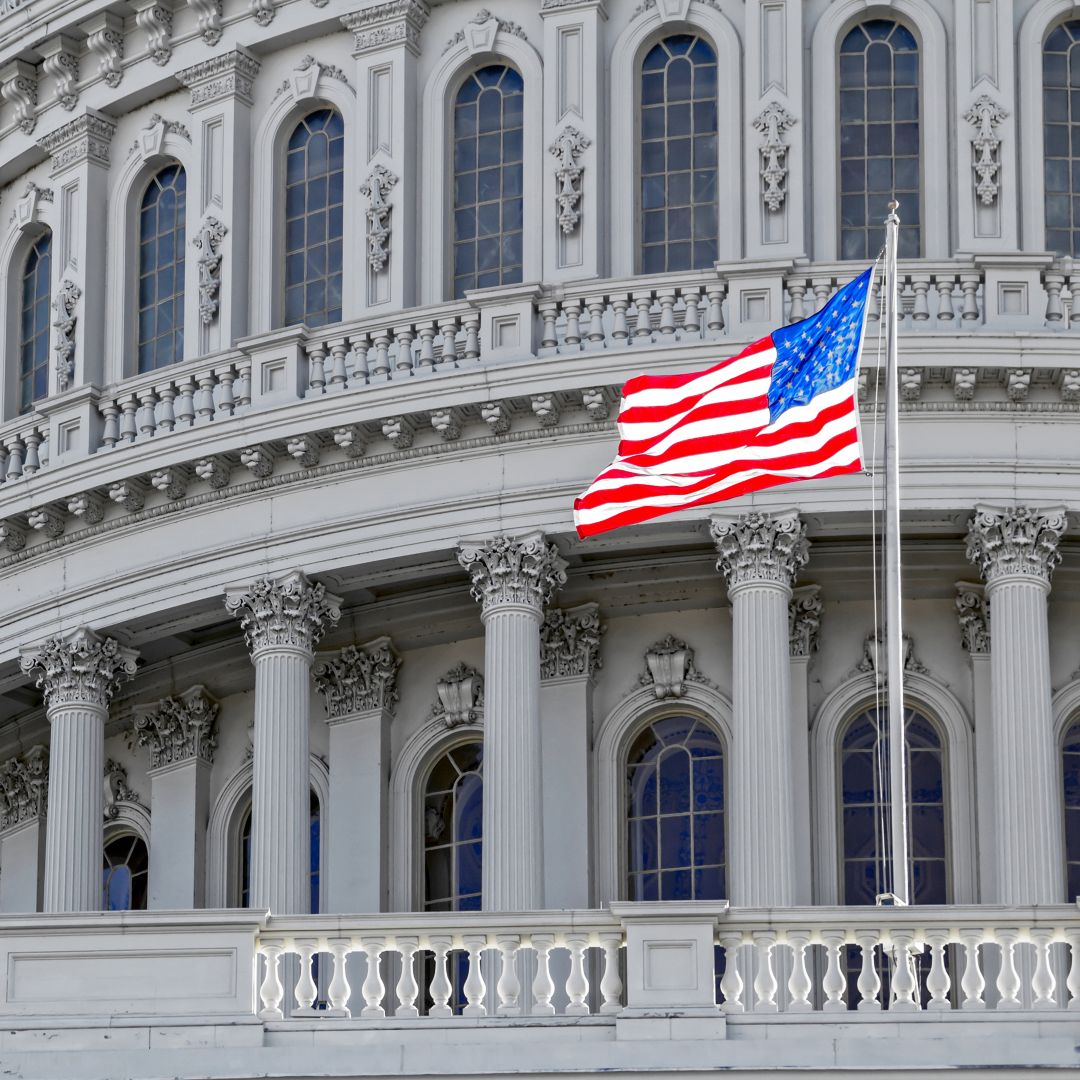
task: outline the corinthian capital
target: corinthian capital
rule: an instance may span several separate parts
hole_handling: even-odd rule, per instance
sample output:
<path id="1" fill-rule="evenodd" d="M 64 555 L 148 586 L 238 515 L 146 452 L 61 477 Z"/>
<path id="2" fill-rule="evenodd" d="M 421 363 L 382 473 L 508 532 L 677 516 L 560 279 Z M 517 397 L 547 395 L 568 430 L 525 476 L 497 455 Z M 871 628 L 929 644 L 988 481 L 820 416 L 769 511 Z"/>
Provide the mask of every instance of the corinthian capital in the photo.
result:
<path id="1" fill-rule="evenodd" d="M 331 720 L 374 709 L 384 708 L 392 712 L 399 699 L 396 683 L 401 660 L 389 637 L 383 636 L 361 646 L 348 645 L 335 657 L 327 657 L 315 671 L 315 685 L 324 698 L 327 714 Z"/>
<path id="2" fill-rule="evenodd" d="M 327 592 L 322 584 L 310 581 L 302 571 L 293 571 L 278 579 L 260 578 L 250 585 L 226 589 L 225 607 L 239 619 L 250 651 L 254 654 L 265 649 L 286 647 L 298 648 L 311 652 L 324 633 L 327 623 L 334 625 L 340 616 L 341 599 Z"/>
<path id="3" fill-rule="evenodd" d="M 752 512 L 733 519 L 714 515 L 710 519 L 710 530 L 719 555 L 716 568 L 724 574 L 730 589 L 747 584 L 779 584 L 790 588 L 799 570 L 808 560 L 809 544 L 806 538 L 806 527 L 794 509 L 773 514 Z"/>
<path id="4" fill-rule="evenodd" d="M 33 746 L 22 758 L 13 758 L 0 765 L 0 832 L 45 815 L 46 810 L 48 783 L 48 750 L 42 745 Z"/>
<path id="5" fill-rule="evenodd" d="M 125 675 L 134 675 L 138 653 L 122 646 L 114 639 L 101 637 L 85 626 L 81 626 L 65 634 L 54 636 L 39 644 L 22 649 L 20 663 L 25 674 L 37 672 L 36 685 L 43 688 L 47 710 L 59 705 L 77 703 L 95 705 L 107 708 L 115 691 Z"/>
<path id="6" fill-rule="evenodd" d="M 967 558 L 977 565 L 988 585 L 1006 577 L 1023 576 L 1037 577 L 1049 583 L 1053 571 L 1062 558 L 1057 546 L 1067 524 L 1063 507 L 1040 509 L 1025 507 L 1010 509 L 980 505 L 970 523 L 967 539 Z"/>
<path id="7" fill-rule="evenodd" d="M 559 555 L 555 546 L 546 542 L 542 533 L 535 532 L 522 537 L 499 536 L 487 541 L 462 543 L 458 557 L 460 564 L 470 575 L 472 583 L 471 594 L 482 606 L 484 612 L 503 605 L 523 605 L 533 608 L 538 615 L 552 595 L 566 580 L 566 563 Z"/>
<path id="8" fill-rule="evenodd" d="M 188 760 L 196 760 L 212 764 L 217 743 L 216 722 L 219 706 L 206 692 L 203 686 L 195 686 L 176 698 L 168 697 L 154 704 L 136 710 L 134 729 L 138 745 L 150 747 L 151 768 L 156 769 Z"/>
<path id="9" fill-rule="evenodd" d="M 983 585 L 966 582 L 956 582 L 955 606 L 961 630 L 963 649 L 974 655 L 982 655 L 989 654 L 991 646 L 990 613 Z"/>
<path id="10" fill-rule="evenodd" d="M 549 608 L 541 628 L 541 679 L 548 679 L 588 675 L 592 676 L 601 665 L 599 654 L 600 638 L 607 628 L 600 621 L 597 603 L 587 603 L 572 609 Z"/>
<path id="11" fill-rule="evenodd" d="M 810 585 L 794 590 L 789 603 L 789 653 L 791 657 L 810 657 L 817 647 L 823 604 L 819 597 L 820 586 Z"/>

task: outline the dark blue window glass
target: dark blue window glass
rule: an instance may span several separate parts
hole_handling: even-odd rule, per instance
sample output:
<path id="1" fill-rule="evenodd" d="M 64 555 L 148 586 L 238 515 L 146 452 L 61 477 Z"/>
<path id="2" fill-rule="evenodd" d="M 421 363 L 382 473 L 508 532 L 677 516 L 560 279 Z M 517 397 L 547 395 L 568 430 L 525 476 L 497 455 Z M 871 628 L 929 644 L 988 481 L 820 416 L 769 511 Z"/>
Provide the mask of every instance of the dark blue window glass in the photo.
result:
<path id="1" fill-rule="evenodd" d="M 1043 103 L 1046 248 L 1059 254 L 1080 256 L 1080 91 L 1080 20 L 1070 20 L 1060 25 L 1048 35 L 1043 50 Z"/>
<path id="2" fill-rule="evenodd" d="M 1065 822 L 1067 897 L 1071 904 L 1080 894 L 1080 719 L 1075 719 L 1067 731 L 1063 746 L 1063 787 Z"/>
<path id="3" fill-rule="evenodd" d="M 311 914 L 319 913 L 319 896 L 321 859 L 320 844 L 320 806 L 316 793 L 312 791 L 310 797 L 310 868 L 309 873 Z M 245 811 L 239 831 L 240 865 L 240 888 L 239 907 L 248 908 L 251 902 L 250 894 L 252 837 L 252 812 L 250 804 Z"/>
<path id="4" fill-rule="evenodd" d="M 715 730 L 700 720 L 682 716 L 659 719 L 646 727 L 634 741 L 627 757 L 628 857 L 628 895 L 631 900 L 723 899 L 726 895 L 726 865 L 723 749 Z"/>
<path id="5" fill-rule="evenodd" d="M 889 200 L 896 196 L 904 226 L 900 231 L 898 252 L 901 257 L 918 257 L 921 248 L 919 54 L 916 39 L 904 25 L 888 19 L 872 19 L 853 28 L 841 43 L 839 57 L 840 231 L 841 259 L 873 260 L 884 243 L 884 223 Z"/>
<path id="6" fill-rule="evenodd" d="M 640 210 L 641 232 L 641 272 L 649 273 L 706 268 L 716 261 L 718 236 L 717 199 L 718 128 L 717 123 L 717 58 L 714 50 L 702 37 L 682 34 L 668 37 L 651 48 L 643 60 L 641 78 Z"/>
<path id="7" fill-rule="evenodd" d="M 481 742 L 471 742 L 449 750 L 433 767 L 427 781 L 424 806 L 425 910 L 446 911 L 481 909 L 483 794 L 482 765 L 483 750 Z"/>
<path id="8" fill-rule="evenodd" d="M 145 910 L 147 906 L 148 868 L 148 851 L 145 843 L 138 837 L 128 834 L 116 838 L 105 844 L 103 851 L 102 910 L 111 911 Z"/>
<path id="9" fill-rule="evenodd" d="M 344 126 L 340 114 L 332 109 L 321 109 L 306 116 L 295 128 L 289 140 L 286 153 L 285 222 L 284 325 L 306 323 L 310 328 L 341 320 L 344 162 Z"/>
<path id="10" fill-rule="evenodd" d="M 152 178 L 145 191 L 140 210 L 139 237 L 138 326 L 138 370 L 143 373 L 183 360 L 186 202 L 186 173 L 182 166 L 174 164 L 163 169 Z"/>
<path id="11" fill-rule="evenodd" d="M 461 298 L 467 290 L 522 282 L 523 254 L 523 121 L 524 87 L 520 73 L 507 65 L 489 65 L 469 75 L 457 93 L 454 109 L 453 156 L 453 266 L 454 298 Z"/>
<path id="12" fill-rule="evenodd" d="M 31 410 L 34 402 L 46 396 L 48 391 L 51 288 L 51 231 L 46 231 L 33 243 L 23 266 L 19 332 L 20 352 L 20 412 Z"/>

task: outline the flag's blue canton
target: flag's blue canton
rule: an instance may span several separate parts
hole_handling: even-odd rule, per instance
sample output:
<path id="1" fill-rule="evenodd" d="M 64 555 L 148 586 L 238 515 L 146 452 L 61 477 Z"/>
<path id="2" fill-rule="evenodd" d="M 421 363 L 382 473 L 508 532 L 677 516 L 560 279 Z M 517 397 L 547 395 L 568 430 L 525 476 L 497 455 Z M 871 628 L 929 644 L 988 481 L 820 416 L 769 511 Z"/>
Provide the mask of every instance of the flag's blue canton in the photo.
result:
<path id="1" fill-rule="evenodd" d="M 774 422 L 790 407 L 809 403 L 818 394 L 843 384 L 854 376 L 863 327 L 872 271 L 872 267 L 837 292 L 823 310 L 793 325 L 774 331 L 771 336 L 777 352 L 768 393 L 770 422 Z"/>

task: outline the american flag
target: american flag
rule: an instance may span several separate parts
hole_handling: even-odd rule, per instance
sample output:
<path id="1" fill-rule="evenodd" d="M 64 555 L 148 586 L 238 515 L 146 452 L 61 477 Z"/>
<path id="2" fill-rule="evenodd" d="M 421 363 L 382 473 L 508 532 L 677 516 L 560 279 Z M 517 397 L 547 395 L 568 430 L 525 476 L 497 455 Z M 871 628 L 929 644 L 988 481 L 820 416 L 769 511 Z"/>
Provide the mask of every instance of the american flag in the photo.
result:
<path id="1" fill-rule="evenodd" d="M 574 502 L 575 525 L 582 538 L 686 508 L 722 501 L 786 482 L 857 472 L 862 469 L 858 432 L 857 374 L 873 272 L 872 268 L 838 291 L 821 311 L 752 344 L 741 353 L 702 372 L 673 376 L 636 376 L 625 385 L 618 420 L 620 443 L 616 458 Z"/>

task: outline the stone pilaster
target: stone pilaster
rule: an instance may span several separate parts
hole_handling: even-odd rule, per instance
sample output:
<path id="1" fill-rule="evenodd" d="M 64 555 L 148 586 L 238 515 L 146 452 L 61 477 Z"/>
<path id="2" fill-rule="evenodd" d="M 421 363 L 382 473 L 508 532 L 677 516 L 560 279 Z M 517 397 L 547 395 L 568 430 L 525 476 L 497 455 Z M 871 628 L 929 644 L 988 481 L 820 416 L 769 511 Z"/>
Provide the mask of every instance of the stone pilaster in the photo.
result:
<path id="1" fill-rule="evenodd" d="M 1053 570 L 1060 561 L 1059 540 L 1067 525 L 1062 507 L 1043 509 L 978 506 L 968 528 L 967 556 L 979 568 L 986 586 L 985 597 L 993 619 L 993 637 L 990 643 L 990 748 L 996 869 L 993 892 L 982 897 L 984 902 L 1007 904 L 1057 903 L 1064 900 L 1060 787 L 1053 730 L 1049 660 L 1047 602 Z"/>
<path id="2" fill-rule="evenodd" d="M 226 589 L 225 607 L 240 620 L 255 668 L 255 707 L 252 814 L 251 907 L 269 909 L 276 914 L 303 914 L 309 911 L 310 835 L 309 727 L 311 674 L 315 646 L 328 624 L 333 625 L 340 616 L 340 600 L 296 570 L 278 579 L 262 578 L 247 586 Z"/>
<path id="3" fill-rule="evenodd" d="M 462 543 L 458 561 L 470 574 L 473 596 L 482 606 L 481 619 L 485 629 L 485 700 L 483 905 L 488 911 L 525 910 L 543 908 L 542 751 L 540 725 L 540 628 L 545 604 L 566 579 L 565 562 L 538 531 L 520 538 L 501 536 L 486 541 Z"/>
<path id="4" fill-rule="evenodd" d="M 324 656 L 315 671 L 315 684 L 325 702 L 329 732 L 329 820 L 346 824 L 330 831 L 328 845 L 324 841 L 327 908 L 329 913 L 376 912 L 387 909 L 388 888 L 390 725 L 398 701 L 397 676 L 401 661 L 389 637 L 381 637 L 361 646 L 351 645 L 330 656 Z M 349 827 L 349 822 L 364 822 L 362 830 Z"/>
<path id="5" fill-rule="evenodd" d="M 154 909 L 186 909 L 202 907 L 205 899 L 206 832 L 209 812 L 209 777 L 216 744 L 217 702 L 199 685 L 176 697 L 168 697 L 154 704 L 135 709 L 134 730 L 138 744 L 149 748 L 151 789 L 151 851 L 170 853 L 168 858 L 151 859 L 149 885 L 149 908 Z"/>
<path id="6" fill-rule="evenodd" d="M 4 867 L 0 879 L 0 913 L 35 912 L 41 908 L 45 847 L 48 780 L 48 749 L 43 745 L 36 745 L 20 757 L 11 759 L 0 765 L 0 866 Z"/>
<path id="7" fill-rule="evenodd" d="M 808 670 L 811 659 L 817 648 L 823 606 L 819 596 L 820 587 L 815 584 L 794 589 L 788 607 L 789 631 L 789 663 L 791 683 L 791 726 L 790 730 L 793 770 L 793 807 L 795 834 L 796 886 L 795 903 L 810 904 L 812 900 L 812 882 L 809 778 L 810 774 L 809 734 L 810 720 Z"/>
<path id="8" fill-rule="evenodd" d="M 123 676 L 134 674 L 138 654 L 110 638 L 102 638 L 84 626 L 23 650 L 20 663 L 25 673 L 37 672 L 37 685 L 43 688 L 51 732 L 44 887 L 44 910 L 50 912 L 99 910 L 101 902 L 104 730 L 109 703 Z"/>
<path id="9" fill-rule="evenodd" d="M 809 558 L 805 527 L 794 510 L 769 514 L 754 512 L 737 518 L 711 517 L 711 531 L 719 556 L 717 567 L 725 576 L 733 609 L 733 736 L 731 782 L 730 890 L 732 902 L 739 906 L 789 906 L 795 903 L 797 878 L 795 841 L 794 768 L 791 734 L 791 677 L 789 655 L 789 603 L 796 574 Z"/>

